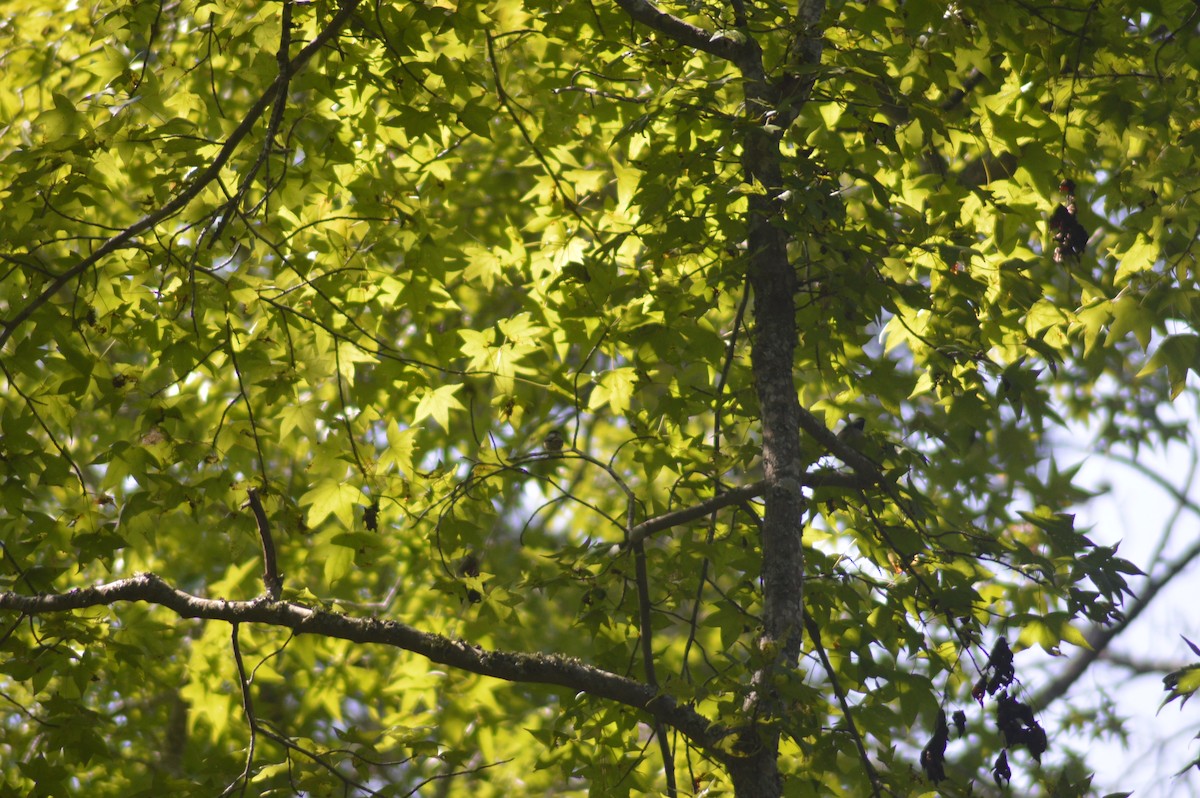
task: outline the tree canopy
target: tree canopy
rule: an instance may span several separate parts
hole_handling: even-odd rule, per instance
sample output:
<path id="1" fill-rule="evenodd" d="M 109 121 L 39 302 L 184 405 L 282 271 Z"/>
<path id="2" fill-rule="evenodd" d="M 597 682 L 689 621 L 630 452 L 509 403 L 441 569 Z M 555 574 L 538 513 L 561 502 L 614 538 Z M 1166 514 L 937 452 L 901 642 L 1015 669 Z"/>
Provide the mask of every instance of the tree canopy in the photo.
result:
<path id="1" fill-rule="evenodd" d="M 172 0 L 51 4 L 17 0 L 0 27 L 0 403 L 0 716 L 0 785 L 23 795 L 968 795 L 1021 783 L 1026 794 L 1088 795 L 1087 763 L 1063 750 L 1039 714 L 1060 691 L 1022 671 L 1022 650 L 1093 654 L 1127 624 L 1140 569 L 1073 522 L 1088 494 L 1049 444 L 1057 430 L 1087 428 L 1094 452 L 1194 441 L 1163 409 L 1195 385 L 1200 125 L 1200 6 L 1187 0 L 956 3 L 705 0 L 421 0 L 417 2 Z M 1172 698 L 1195 691 L 1194 669 L 1172 672 Z"/>

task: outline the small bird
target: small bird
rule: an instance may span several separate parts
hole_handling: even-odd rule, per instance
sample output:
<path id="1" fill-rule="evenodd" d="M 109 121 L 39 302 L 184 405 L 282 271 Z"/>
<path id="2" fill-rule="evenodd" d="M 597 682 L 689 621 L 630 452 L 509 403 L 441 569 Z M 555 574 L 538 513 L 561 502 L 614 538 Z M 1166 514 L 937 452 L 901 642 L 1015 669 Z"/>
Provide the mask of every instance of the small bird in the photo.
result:
<path id="1" fill-rule="evenodd" d="M 865 432 L 865 418 L 849 418 L 837 435 L 839 442 L 852 449 L 883 470 L 901 467 L 906 470 L 917 462 L 928 464 L 928 460 L 920 453 L 897 444 L 887 439 L 884 433 L 876 430 L 869 434 Z"/>
<path id="2" fill-rule="evenodd" d="M 866 420 L 862 417 L 856 418 L 848 418 L 847 422 L 839 432 L 837 436 L 840 442 L 857 449 L 861 448 L 864 441 L 864 433 Z"/>
<path id="3" fill-rule="evenodd" d="M 552 429 L 546 436 L 543 442 L 543 447 L 546 452 L 558 452 L 562 450 L 564 446 L 564 439 L 561 433 L 558 429 Z"/>
<path id="4" fill-rule="evenodd" d="M 1060 184 L 1060 191 L 1064 196 L 1066 205 L 1059 203 L 1053 212 L 1049 222 L 1052 237 L 1057 244 L 1053 254 L 1055 262 L 1061 263 L 1069 258 L 1076 259 L 1085 252 L 1089 236 L 1088 232 L 1078 221 L 1075 195 L 1076 185 L 1074 181 L 1065 177 Z"/>

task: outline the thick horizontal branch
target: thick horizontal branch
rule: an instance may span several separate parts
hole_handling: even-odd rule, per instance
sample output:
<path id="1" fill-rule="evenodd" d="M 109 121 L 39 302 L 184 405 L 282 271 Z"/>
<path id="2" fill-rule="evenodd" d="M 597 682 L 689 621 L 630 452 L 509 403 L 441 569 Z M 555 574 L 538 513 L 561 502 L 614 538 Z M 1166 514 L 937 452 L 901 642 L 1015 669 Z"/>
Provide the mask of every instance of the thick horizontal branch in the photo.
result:
<path id="1" fill-rule="evenodd" d="M 69 282 L 78 277 L 104 257 L 127 246 L 134 238 L 182 210 L 210 183 L 219 176 L 225 165 L 273 100 L 278 99 L 279 87 L 306 64 L 348 21 L 361 0 L 345 0 L 338 12 L 321 32 L 290 61 L 286 75 L 281 73 L 254 103 L 238 126 L 233 130 L 209 165 L 195 175 L 176 196 L 160 208 L 148 214 L 103 242 L 95 251 L 55 277 L 38 296 L 33 299 L 11 318 L 0 323 L 0 349 L 17 329 Z"/>
<path id="2" fill-rule="evenodd" d="M 1190 664 L 1182 659 L 1170 660 L 1142 658 L 1111 651 L 1107 651 L 1101 656 L 1101 660 L 1113 666 L 1122 668 L 1129 671 L 1136 676 L 1153 676 L 1160 678 L 1166 674 L 1186 667 Z"/>
<path id="3" fill-rule="evenodd" d="M 634 20 L 680 43 L 736 63 L 741 62 L 748 54 L 757 50 L 757 45 L 740 33 L 711 33 L 680 18 L 663 11 L 647 0 L 616 0 L 617 4 Z"/>
<path id="4" fill-rule="evenodd" d="M 801 406 L 799 410 L 799 425 L 802 430 L 810 435 L 816 442 L 852 468 L 862 478 L 856 486 L 864 487 L 884 481 L 878 465 L 856 449 L 841 440 L 813 414 Z"/>
<path id="5" fill-rule="evenodd" d="M 203 598 L 175 589 L 155 574 L 143 573 L 134 577 L 94 587 L 74 589 L 60 594 L 25 595 L 0 591 L 0 610 L 11 610 L 31 615 L 64 612 L 128 601 L 141 601 L 167 608 L 183 618 L 196 618 L 233 623 L 255 623 L 287 628 L 298 634 L 310 634 L 362 643 L 375 643 L 409 651 L 440 664 L 481 675 L 513 682 L 558 686 L 630 706 L 677 730 L 702 748 L 717 754 L 715 746 L 725 732 L 692 709 L 683 706 L 645 684 L 559 655 L 486 650 L 468 643 L 425 632 L 396 621 L 367 617 L 356 617 L 292 603 L 263 600 L 237 601 Z"/>
<path id="6" fill-rule="evenodd" d="M 765 480 L 754 483 L 724 492 L 691 506 L 653 517 L 633 527 L 626 545 L 633 545 L 644 541 L 656 533 L 700 519 L 719 509 L 762 496 L 766 489 Z M 828 487 L 854 489 L 862 489 L 874 483 L 857 475 L 831 469 L 822 469 L 803 475 L 802 486 L 813 488 Z"/>
<path id="7" fill-rule="evenodd" d="M 666 513 L 647 520 L 631 528 L 627 545 L 632 546 L 642 542 L 655 533 L 700 519 L 719 509 L 761 496 L 765 490 L 765 482 L 759 481 L 749 485 L 724 492 L 695 505 Z"/>

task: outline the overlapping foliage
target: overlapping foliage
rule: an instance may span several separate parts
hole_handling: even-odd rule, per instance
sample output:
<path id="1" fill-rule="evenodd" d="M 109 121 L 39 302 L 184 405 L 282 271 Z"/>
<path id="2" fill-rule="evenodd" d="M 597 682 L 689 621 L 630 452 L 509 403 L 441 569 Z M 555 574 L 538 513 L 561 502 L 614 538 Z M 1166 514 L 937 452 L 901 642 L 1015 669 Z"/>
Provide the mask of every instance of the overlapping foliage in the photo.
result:
<path id="1" fill-rule="evenodd" d="M 163 2 L 24 5 L 3 22 L 0 171 L 3 542 L 3 785 L 24 794 L 213 795 L 245 776 L 252 794 L 332 794 L 345 786 L 386 795 L 646 794 L 667 789 L 718 794 L 758 726 L 782 735 L 782 791 L 791 796 L 933 791 L 919 751 L 951 709 L 968 710 L 967 743 L 951 742 L 940 790 L 961 794 L 1005 746 L 988 708 L 970 701 L 996 639 L 1053 650 L 1083 642 L 1082 624 L 1119 621 L 1133 566 L 1074 527 L 1071 507 L 1087 498 L 1046 447 L 1048 432 L 1069 418 L 1100 430 L 1096 445 L 1156 443 L 1185 433 L 1159 421 L 1155 409 L 1183 391 L 1200 354 L 1195 253 L 1200 42 L 1194 3 L 830 3 L 819 23 L 820 64 L 797 61 L 795 9 L 779 3 L 666 3 L 662 10 L 734 47 L 758 43 L 764 75 L 632 21 L 629 4 L 444 0 L 398 4 Z M 757 301 L 747 286 L 749 205 L 769 197 L 797 277 L 794 384 L 802 409 L 831 429 L 865 416 L 865 438 L 850 445 L 871 467 L 848 467 L 822 438 L 802 436 L 805 643 L 799 666 L 770 674 L 787 710 L 749 717 L 752 675 L 777 654 L 762 644 L 762 427 L 750 356 Z M 255 622 L 229 623 L 184 620 L 167 608 L 103 600 L 68 614 L 15 601 L 151 572 L 191 595 L 246 601 L 262 593 L 260 533 L 247 501 L 250 489 L 263 496 L 287 600 L 325 614 L 388 619 L 487 650 L 543 652 L 645 682 L 712 724 L 705 740 L 567 680 L 504 683 L 403 650 Z M 1050 217 L 1073 179 L 1087 250 L 1056 261 Z M 778 142 L 783 184 L 766 186 L 746 174 L 746 141 L 763 130 Z M 1031 788 L 1081 779 L 1010 751 Z M 746 101 L 750 84 L 776 87 L 781 108 Z"/>

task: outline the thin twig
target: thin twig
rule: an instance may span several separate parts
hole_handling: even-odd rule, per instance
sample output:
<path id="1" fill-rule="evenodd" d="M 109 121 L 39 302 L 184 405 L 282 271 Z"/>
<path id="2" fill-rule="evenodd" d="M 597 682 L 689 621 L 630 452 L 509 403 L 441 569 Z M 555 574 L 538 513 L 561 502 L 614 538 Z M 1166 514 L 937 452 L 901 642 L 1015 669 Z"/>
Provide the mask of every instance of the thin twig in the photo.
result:
<path id="1" fill-rule="evenodd" d="M 599 232 L 582 214 L 575 197 L 569 194 L 557 171 L 553 168 L 544 154 L 533 139 L 526 126 L 518 114 L 515 104 L 503 85 L 498 62 L 495 51 L 494 38 L 490 31 L 485 30 L 487 50 L 498 100 L 513 121 L 525 142 L 551 179 L 565 208 L 576 217 L 583 226 L 595 237 L 599 238 Z"/>
<path id="2" fill-rule="evenodd" d="M 201 170 L 168 202 L 159 209 L 148 214 L 106 240 L 89 255 L 62 272 L 10 319 L 0 322 L 0 349 L 6 344 L 10 337 L 64 286 L 108 255 L 128 245 L 131 240 L 181 211 L 204 190 L 206 186 L 217 178 L 242 141 L 249 133 L 270 104 L 277 90 L 278 78 L 251 106 L 245 117 L 232 132 L 208 166 Z M 289 73 L 293 74 L 305 66 L 319 50 L 341 30 L 351 17 L 360 0 L 346 0 L 327 26 L 290 62 Z"/>
<path id="3" fill-rule="evenodd" d="M 279 600 L 282 588 L 282 576 L 279 572 L 277 562 L 276 553 L 268 517 L 261 502 L 257 489 L 251 487 L 248 491 L 248 503 L 255 518 L 263 553 L 263 581 L 267 597 L 273 601 Z"/>
<path id="4" fill-rule="evenodd" d="M 45 433 L 49 441 L 68 464 L 75 475 L 80 485 L 82 494 L 86 497 L 88 490 L 83 473 L 70 454 L 58 441 L 53 432 L 38 413 L 33 399 L 22 391 L 15 378 L 3 363 L 0 363 L 0 369 L 4 374 L 10 386 L 24 401 L 34 418 Z"/>
<path id="5" fill-rule="evenodd" d="M 265 464 L 265 457 L 258 433 L 258 429 L 252 404 L 244 383 L 241 371 L 238 365 L 235 343 L 231 323 L 227 317 L 226 324 L 228 349 L 238 384 L 240 396 L 245 403 L 252 434 L 256 447 L 261 477 L 264 486 L 268 483 L 268 479 Z"/>
<path id="6" fill-rule="evenodd" d="M 259 156 L 245 173 L 237 191 L 228 201 L 213 233 L 209 240 L 209 247 L 219 240 L 224 230 L 249 191 L 251 185 L 258 172 L 267 162 L 275 143 L 275 138 L 283 119 L 291 78 L 290 63 L 288 58 L 291 39 L 292 15 L 292 0 L 282 0 L 282 10 L 280 44 L 277 53 L 278 73 L 275 83 L 276 89 L 272 112 Z"/>
<path id="7" fill-rule="evenodd" d="M 243 771 L 221 794 L 222 798 L 232 794 L 239 783 L 241 786 L 241 794 L 245 794 L 253 763 L 256 746 L 258 726 L 254 710 L 252 696 L 239 644 L 239 623 L 232 623 L 231 628 L 232 649 L 237 670 L 244 711 L 250 735 L 245 764 Z"/>
<path id="8" fill-rule="evenodd" d="M 821 641 L 820 627 L 809 614 L 805 613 L 804 623 L 820 659 L 829 676 L 832 688 L 838 700 L 848 727 L 859 754 L 860 759 L 872 785 L 872 793 L 877 798 L 881 796 L 881 784 L 878 773 L 870 760 L 861 736 L 853 719 L 850 705 Z"/>
<path id="9" fill-rule="evenodd" d="M 262 735 L 284 747 L 289 752 L 294 751 L 307 757 L 319 766 L 337 778 L 348 788 L 353 788 L 370 796 L 380 796 L 381 793 L 371 788 L 366 784 L 356 781 L 342 773 L 336 766 L 326 761 L 322 755 L 309 750 L 298 744 L 283 734 L 274 730 L 264 723 L 259 729 Z"/>

